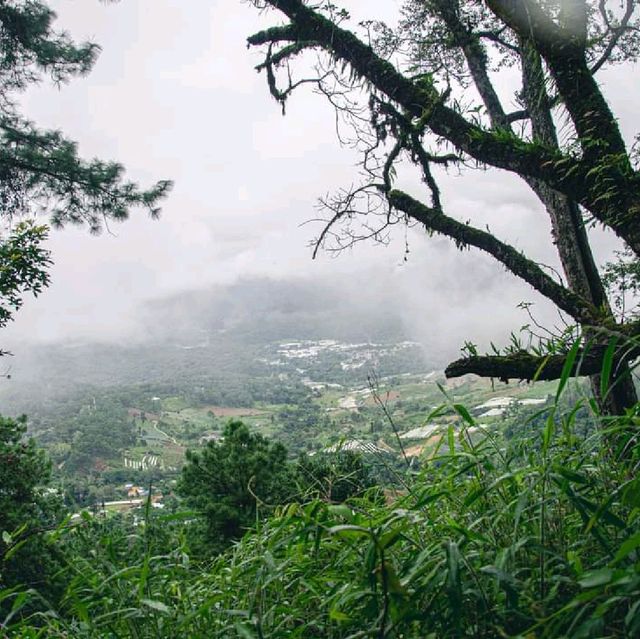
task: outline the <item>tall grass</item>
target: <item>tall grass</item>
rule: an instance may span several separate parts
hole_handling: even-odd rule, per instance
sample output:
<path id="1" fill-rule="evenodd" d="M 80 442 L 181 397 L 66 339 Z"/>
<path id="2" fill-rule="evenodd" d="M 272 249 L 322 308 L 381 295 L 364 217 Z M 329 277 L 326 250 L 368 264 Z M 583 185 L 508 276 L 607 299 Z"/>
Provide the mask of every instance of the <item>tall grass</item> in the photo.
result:
<path id="1" fill-rule="evenodd" d="M 333 638 L 584 637 L 640 637 L 640 446 L 632 435 L 639 426 L 638 409 L 607 423 L 607 428 L 584 439 L 576 435 L 578 406 L 563 411 L 559 401 L 536 416 L 544 425 L 534 436 L 508 445 L 498 436 L 470 434 L 474 419 L 459 405 L 460 427 L 444 435 L 437 455 L 425 462 L 419 474 L 410 478 L 410 492 L 392 503 L 381 505 L 378 491 L 343 505 L 317 501 L 288 504 L 208 565 L 193 565 L 177 521 L 148 518 L 137 529 L 110 522 L 90 522 L 54 539 L 67 559 L 67 587 L 60 602 L 39 602 L 41 612 L 19 617 L 22 607 L 37 600 L 37 592 L 4 591 L 0 596 L 13 605 L 12 614 L 4 620 L 4 633 L 16 637 L 81 637 Z M 625 455 L 616 456 L 603 442 L 615 434 Z"/>

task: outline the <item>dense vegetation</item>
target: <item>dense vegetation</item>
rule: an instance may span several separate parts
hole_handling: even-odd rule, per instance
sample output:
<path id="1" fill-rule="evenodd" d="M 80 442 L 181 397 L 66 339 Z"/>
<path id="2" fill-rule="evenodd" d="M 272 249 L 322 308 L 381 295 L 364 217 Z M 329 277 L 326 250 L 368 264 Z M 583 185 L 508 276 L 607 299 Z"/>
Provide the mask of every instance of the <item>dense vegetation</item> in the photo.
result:
<path id="1" fill-rule="evenodd" d="M 396 315 L 393 331 L 385 319 L 364 318 L 369 312 L 341 297 L 340 312 L 321 313 L 313 320 L 305 307 L 314 288 L 301 283 L 258 280 L 207 293 L 208 312 L 200 311 L 184 296 L 154 304 L 154 313 L 160 324 L 173 326 L 172 336 L 163 331 L 146 341 L 123 344 L 80 343 L 21 348 L 11 367 L 11 378 L 0 386 L 0 400 L 5 414 L 28 414 L 29 431 L 47 451 L 53 464 L 53 485 L 60 490 L 69 508 L 84 507 L 124 498 L 123 485 L 131 482 L 145 486 L 151 481 L 164 494 L 171 493 L 187 448 L 199 448 L 203 437 L 221 435 L 229 418 L 240 417 L 253 429 L 282 441 L 292 454 L 321 449 L 344 438 L 361 437 L 374 441 L 387 433 L 378 411 L 360 395 L 357 410 L 340 408 L 340 401 L 356 390 L 365 392 L 372 368 L 386 378 L 385 384 L 402 384 L 405 417 L 397 416 L 402 427 L 409 428 L 441 398 L 434 382 L 421 389 L 419 382 L 430 370 L 421 346 L 407 340 Z M 158 465 L 144 470 L 125 465 L 125 460 L 141 461 L 146 454 L 160 459 Z M 328 307 L 339 293 L 329 286 L 323 291 L 314 290 Z M 226 323 L 217 314 L 225 310 L 236 318 Z M 359 317 L 358 330 L 348 324 Z M 183 305 L 179 322 L 176 305 Z"/>
<path id="2" fill-rule="evenodd" d="M 456 406 L 459 421 L 443 434 L 436 453 L 417 471 L 402 475 L 402 486 L 382 499 L 378 488 L 343 499 L 309 490 L 274 499 L 268 504 L 254 497 L 254 525 L 241 541 L 218 554 L 195 553 L 193 533 L 205 508 L 194 501 L 192 510 L 157 514 L 148 505 L 142 517 L 85 518 L 43 534 L 41 540 L 64 568 L 55 575 L 55 587 L 5 588 L 0 596 L 5 631 L 14 637 L 176 637 L 460 637 L 464 636 L 633 637 L 640 631 L 639 512 L 640 481 L 636 475 L 640 446 L 625 435 L 616 451 L 603 447 L 603 432 L 576 435 L 578 407 L 567 411 L 557 402 L 543 410 L 543 427 L 507 441 L 489 431 L 478 438 L 475 421 L 462 406 Z M 246 461 L 261 454 L 278 456 L 278 450 L 237 424 L 228 428 L 229 436 L 249 443 Z M 608 432 L 626 432 L 637 423 L 636 413 L 607 422 Z"/>

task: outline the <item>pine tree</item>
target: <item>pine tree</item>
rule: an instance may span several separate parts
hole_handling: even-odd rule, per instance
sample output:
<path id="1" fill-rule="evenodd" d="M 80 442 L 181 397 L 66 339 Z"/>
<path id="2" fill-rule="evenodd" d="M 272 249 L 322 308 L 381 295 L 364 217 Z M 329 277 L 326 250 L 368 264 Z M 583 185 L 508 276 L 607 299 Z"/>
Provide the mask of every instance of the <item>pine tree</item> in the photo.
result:
<path id="1" fill-rule="evenodd" d="M 0 214 L 4 231 L 0 236 L 0 327 L 10 320 L 27 292 L 38 294 L 49 282 L 50 256 L 43 243 L 47 235 L 47 227 L 32 220 L 46 215 L 55 228 L 69 223 L 87 226 L 91 232 L 99 232 L 106 221 L 126 219 L 134 206 L 145 209 L 155 218 L 159 214 L 158 202 L 169 193 L 170 181 L 161 181 L 146 190 L 125 179 L 123 167 L 119 164 L 95 159 L 87 161 L 78 156 L 76 144 L 58 131 L 42 130 L 20 114 L 15 96 L 46 77 L 58 85 L 90 72 L 100 48 L 91 42 L 76 44 L 66 34 L 54 31 L 55 14 L 46 3 L 39 0 L 1 0 L 0 5 Z"/>

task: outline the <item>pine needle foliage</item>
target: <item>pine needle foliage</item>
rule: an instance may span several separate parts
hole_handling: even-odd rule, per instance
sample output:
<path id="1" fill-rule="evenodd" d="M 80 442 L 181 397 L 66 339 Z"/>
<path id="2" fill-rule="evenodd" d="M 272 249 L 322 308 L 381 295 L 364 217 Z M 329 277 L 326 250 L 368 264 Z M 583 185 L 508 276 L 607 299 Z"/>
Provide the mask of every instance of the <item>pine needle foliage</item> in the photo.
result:
<path id="1" fill-rule="evenodd" d="M 171 190 L 171 181 L 163 180 L 145 189 L 125 177 L 124 167 L 117 162 L 82 158 L 75 143 L 58 130 L 43 130 L 22 115 L 18 97 L 21 92 L 45 79 L 59 85 L 90 72 L 101 47 L 91 42 L 76 43 L 65 33 L 54 29 L 56 15 L 46 2 L 38 0 L 0 0 L 0 328 L 12 319 L 26 293 L 37 295 L 49 284 L 50 253 L 44 246 L 48 231 L 46 226 L 24 221 L 46 216 L 53 227 L 60 228 L 68 224 L 84 225 L 93 233 L 98 233 L 112 221 L 124 221 L 134 209 L 145 209 L 153 219 L 160 214 L 159 203 Z"/>

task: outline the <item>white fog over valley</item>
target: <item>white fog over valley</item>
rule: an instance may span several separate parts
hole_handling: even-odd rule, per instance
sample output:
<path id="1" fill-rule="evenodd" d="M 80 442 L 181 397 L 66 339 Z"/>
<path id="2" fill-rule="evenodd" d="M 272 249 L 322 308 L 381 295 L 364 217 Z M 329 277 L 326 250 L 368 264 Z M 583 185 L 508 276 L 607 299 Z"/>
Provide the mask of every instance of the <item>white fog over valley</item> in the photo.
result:
<path id="1" fill-rule="evenodd" d="M 324 99 L 303 87 L 288 100 L 286 117 L 268 92 L 265 77 L 254 70 L 260 55 L 246 46 L 246 38 L 272 21 L 269 11 L 261 15 L 245 4 L 217 1 L 128 0 L 116 3 L 54 1 L 59 24 L 77 40 L 91 39 L 103 48 L 92 72 L 57 88 L 45 81 L 23 94 L 23 111 L 41 126 L 59 129 L 78 142 L 81 155 L 116 160 L 126 167 L 127 175 L 145 187 L 162 178 L 175 181 L 157 222 L 138 209 L 125 223 L 110 222 L 98 237 L 71 226 L 51 231 L 51 285 L 37 299 L 29 298 L 2 335 L 2 347 L 14 354 L 1 362 L 11 379 L 4 393 L 62 371 L 72 379 L 85 379 L 88 366 L 125 368 L 142 355 L 131 350 L 153 341 L 155 350 L 201 342 L 201 334 L 251 323 L 264 327 L 268 339 L 349 339 L 375 342 L 375 338 L 410 339 L 420 346 L 427 368 L 443 368 L 469 339 L 483 349 L 508 342 L 510 333 L 531 321 L 518 304 L 531 301 L 534 318 L 547 326 L 562 326 L 562 319 L 547 301 L 477 249 L 458 251 L 449 239 L 427 236 L 420 227 L 394 228 L 388 246 L 367 240 L 337 254 L 321 250 L 313 260 L 311 244 L 323 228 L 317 199 L 358 182 L 358 153 L 338 141 L 333 110 Z M 472 219 L 552 269 L 560 269 L 549 238 L 549 221 L 540 203 L 521 181 L 501 170 L 453 169 L 437 172 L 448 212 L 461 220 Z M 603 77 L 623 126 L 632 130 L 634 97 L 615 67 Z M 111 343 L 110 364 L 91 358 L 78 368 L 62 356 L 64 348 Z M 602 264 L 619 245 L 613 237 L 595 228 L 597 259 Z M 352 12 L 351 26 L 367 16 L 371 3 L 352 1 L 345 4 Z M 398 2 L 389 2 L 382 17 L 393 25 L 398 18 Z M 494 76 L 498 87 L 507 86 L 513 70 Z M 412 189 L 425 190 L 415 178 L 407 176 Z M 514 107 L 514 98 L 505 92 L 505 103 Z"/>

